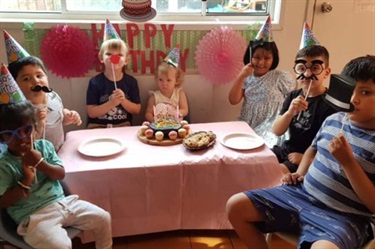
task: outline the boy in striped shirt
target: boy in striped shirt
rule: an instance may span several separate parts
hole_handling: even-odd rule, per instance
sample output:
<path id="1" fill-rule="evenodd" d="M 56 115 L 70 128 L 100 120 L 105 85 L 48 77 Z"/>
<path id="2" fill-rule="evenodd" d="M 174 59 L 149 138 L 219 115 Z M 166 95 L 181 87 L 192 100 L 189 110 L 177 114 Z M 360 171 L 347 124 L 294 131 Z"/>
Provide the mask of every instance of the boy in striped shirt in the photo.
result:
<path id="1" fill-rule="evenodd" d="M 228 200 L 227 207 L 228 218 L 239 236 L 249 248 L 267 248 L 263 233 L 280 231 L 287 232 L 294 232 L 300 234 L 298 248 L 352 249 L 360 247 L 373 238 L 373 233 L 370 221 L 374 222 L 375 204 L 374 199 L 375 193 L 375 56 L 367 56 L 355 58 L 345 66 L 342 74 L 355 79 L 357 83 L 350 102 L 354 105 L 354 111 L 347 114 L 341 112 L 331 115 L 325 120 L 311 145 L 304 154 L 300 165 L 295 173 L 285 174 L 282 179 L 283 185 L 273 188 L 248 191 L 234 195 Z"/>

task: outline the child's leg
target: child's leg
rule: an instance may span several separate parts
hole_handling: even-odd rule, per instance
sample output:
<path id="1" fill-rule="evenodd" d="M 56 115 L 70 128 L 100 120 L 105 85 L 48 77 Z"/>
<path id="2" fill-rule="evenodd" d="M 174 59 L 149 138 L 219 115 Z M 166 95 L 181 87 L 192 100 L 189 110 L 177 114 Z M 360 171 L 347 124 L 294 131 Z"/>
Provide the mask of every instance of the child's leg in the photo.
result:
<path id="1" fill-rule="evenodd" d="M 34 248 L 46 248 L 63 249 L 72 248 L 72 244 L 71 240 L 68 236 L 66 231 L 61 225 L 63 218 L 61 211 L 62 211 L 62 206 L 57 203 L 54 203 L 42 209 L 31 215 L 29 219 L 22 222 L 19 224 L 17 231 L 23 237 L 26 242 Z"/>
<path id="2" fill-rule="evenodd" d="M 72 226 L 85 231 L 92 231 L 95 239 L 95 244 L 97 249 L 107 249 L 112 248 L 111 218 L 109 213 L 97 206 L 85 201 L 79 200 L 76 195 L 70 195 L 59 202 L 65 206 L 68 213 L 67 217 L 63 225 L 66 226 Z"/>
<path id="3" fill-rule="evenodd" d="M 228 218 L 241 240 L 246 244 L 249 249 L 256 245 L 256 249 L 268 248 L 265 239 L 264 234 L 257 229 L 254 225 L 254 222 L 262 221 L 262 217 L 259 212 L 254 206 L 253 204 L 245 194 L 240 193 L 231 197 L 228 201 L 226 206 Z"/>
<path id="4" fill-rule="evenodd" d="M 331 242 L 326 240 L 319 240 L 321 241 L 317 241 L 312 244 L 311 249 L 320 249 L 322 248 L 327 249 L 338 249 L 340 248 Z"/>

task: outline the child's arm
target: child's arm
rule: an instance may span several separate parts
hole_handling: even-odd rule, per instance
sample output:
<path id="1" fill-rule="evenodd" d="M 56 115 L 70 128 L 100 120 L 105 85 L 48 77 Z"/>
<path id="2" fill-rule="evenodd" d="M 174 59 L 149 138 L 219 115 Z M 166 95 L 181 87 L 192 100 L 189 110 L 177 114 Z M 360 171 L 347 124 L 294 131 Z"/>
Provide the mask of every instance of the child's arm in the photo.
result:
<path id="1" fill-rule="evenodd" d="M 118 89 L 114 91 L 113 96 L 114 94 L 117 98 L 117 95 L 121 97 L 118 97 L 121 99 L 120 103 L 124 109 L 128 112 L 132 114 L 139 114 L 139 113 L 141 109 L 141 105 L 136 103 L 134 103 L 130 100 L 126 98 L 124 92 L 120 89 Z"/>
<path id="2" fill-rule="evenodd" d="M 273 131 L 275 135 L 280 136 L 284 134 L 288 129 L 291 122 L 294 116 L 298 114 L 299 112 L 307 109 L 308 102 L 301 96 L 296 97 L 298 98 L 293 99 L 289 106 L 289 108 L 283 115 L 279 116 L 273 125 Z"/>
<path id="3" fill-rule="evenodd" d="M 188 115 L 189 112 L 188 105 L 187 97 L 184 91 L 181 89 L 179 92 L 179 112 L 180 116 L 184 117 Z"/>
<path id="4" fill-rule="evenodd" d="M 47 112 L 47 108 L 41 108 L 43 109 L 38 108 L 36 111 L 36 114 L 35 114 L 37 122 L 35 128 L 36 131 L 34 136 L 36 140 L 42 138 L 43 134 L 43 132 L 46 122 Z"/>
<path id="5" fill-rule="evenodd" d="M 296 172 L 294 173 L 288 173 L 283 176 L 281 180 L 283 184 L 291 185 L 295 185 L 303 181 L 304 177 L 313 161 L 317 152 L 311 145 L 305 152 L 300 163 Z"/>
<path id="6" fill-rule="evenodd" d="M 153 93 L 149 98 L 145 114 L 145 119 L 150 122 L 154 122 L 154 108 L 153 108 L 155 104 L 155 97 Z"/>
<path id="7" fill-rule="evenodd" d="M 371 212 L 371 213 L 375 213 L 375 202 L 373 201 L 375 194 L 375 186 L 368 177 L 354 157 L 353 152 L 351 147 L 343 135 L 339 134 L 337 137 L 333 138 L 330 144 L 329 149 L 330 153 L 339 161 L 349 181 L 359 198 L 366 206 Z"/>
<path id="8" fill-rule="evenodd" d="M 29 195 L 28 189 L 32 184 L 35 176 L 34 171 L 32 168 L 25 164 L 22 164 L 22 168 L 24 177 L 17 182 L 17 184 L 10 188 L 1 196 L 0 197 L 0 207 L 3 208 L 7 208 L 11 206 L 18 201 L 23 198 L 27 198 Z"/>
<path id="9" fill-rule="evenodd" d="M 247 77 L 252 74 L 254 70 L 251 64 L 251 63 L 248 64 L 244 66 L 244 67 L 236 79 L 231 89 L 228 97 L 230 104 L 235 105 L 239 103 L 242 99 L 244 95 L 243 87 L 243 83 L 246 77 Z"/>
<path id="10" fill-rule="evenodd" d="M 78 112 L 77 112 L 73 110 L 69 110 L 65 108 L 63 110 L 64 117 L 63 121 L 63 125 L 75 124 L 79 126 L 80 125 L 82 124 L 81 118 Z"/>
<path id="11" fill-rule="evenodd" d="M 45 175 L 50 178 L 56 180 L 62 180 L 65 176 L 65 171 L 63 167 L 56 165 L 51 165 L 50 163 L 43 159 L 42 155 L 39 151 L 32 149 L 31 150 L 25 153 L 21 158 L 22 164 L 28 166 L 29 168 L 33 168 L 38 163 L 36 170 L 40 171 Z"/>
<path id="12" fill-rule="evenodd" d="M 118 105 L 120 104 L 120 100 L 116 99 L 111 97 L 108 101 L 100 105 L 87 105 L 87 112 L 89 117 L 92 118 L 96 118 L 103 115 L 107 113 L 117 106 Z"/>

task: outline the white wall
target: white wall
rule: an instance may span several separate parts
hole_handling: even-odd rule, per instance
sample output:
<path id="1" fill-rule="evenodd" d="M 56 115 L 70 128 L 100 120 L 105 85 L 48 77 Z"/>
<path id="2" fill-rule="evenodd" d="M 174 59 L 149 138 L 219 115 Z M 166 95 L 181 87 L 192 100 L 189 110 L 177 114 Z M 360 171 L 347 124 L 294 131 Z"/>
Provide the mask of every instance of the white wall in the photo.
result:
<path id="1" fill-rule="evenodd" d="M 231 106 L 227 100 L 227 96 L 231 86 L 230 84 L 222 85 L 213 85 L 206 81 L 198 74 L 185 75 L 185 80 L 183 86 L 189 97 L 191 118 L 193 123 L 203 122 L 226 121 L 233 120 L 238 116 L 241 105 Z M 302 25 L 304 21 L 308 0 L 285 0 L 283 7 L 283 12 L 280 25 L 274 25 L 273 30 L 274 39 L 277 43 L 280 55 L 280 61 L 279 68 L 288 70 L 292 72 L 292 67 L 294 63 L 294 57 L 299 45 Z M 78 110 L 84 120 L 86 116 L 85 101 L 86 91 L 89 79 L 94 73 L 83 78 L 61 79 L 48 72 L 50 86 L 59 93 L 63 100 L 66 108 Z M 154 76 L 133 75 L 137 78 L 141 95 L 142 107 L 142 112 L 139 116 L 135 117 L 135 124 L 139 124 L 143 121 L 144 109 L 147 103 L 148 91 L 154 89 L 150 83 L 154 81 Z M 20 43 L 23 44 L 24 38 L 22 28 L 22 23 L 9 23 L 1 22 L 0 28 L 5 29 Z M 3 39 L 0 39 L 0 61 L 6 63 L 6 58 Z M 66 130 L 78 129 L 83 127 L 66 127 Z M 51 26 L 57 25 L 51 23 Z M 203 28 L 200 25 L 199 29 Z M 211 27 L 206 28 L 211 30 Z"/>

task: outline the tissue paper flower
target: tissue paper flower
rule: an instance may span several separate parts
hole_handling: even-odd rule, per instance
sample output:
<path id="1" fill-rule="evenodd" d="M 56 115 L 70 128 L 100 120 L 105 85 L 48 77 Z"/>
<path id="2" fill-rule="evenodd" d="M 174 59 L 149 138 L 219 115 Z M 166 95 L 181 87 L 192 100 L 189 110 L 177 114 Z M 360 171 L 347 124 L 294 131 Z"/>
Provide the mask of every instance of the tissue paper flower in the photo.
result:
<path id="1" fill-rule="evenodd" d="M 85 75 L 93 64 L 95 59 L 95 53 L 94 46 L 89 36 L 78 28 L 65 25 L 58 25 L 49 31 L 43 39 L 41 47 L 41 57 L 48 69 L 58 76 L 70 78 L 73 77 L 81 77 Z"/>
<path id="2" fill-rule="evenodd" d="M 246 48 L 246 42 L 241 34 L 228 27 L 220 27 L 212 30 L 202 38 L 197 47 L 195 54 L 195 60 L 201 75 L 213 84 L 224 84 L 232 82 L 239 73 L 244 65 L 243 64 L 243 58 Z"/>

